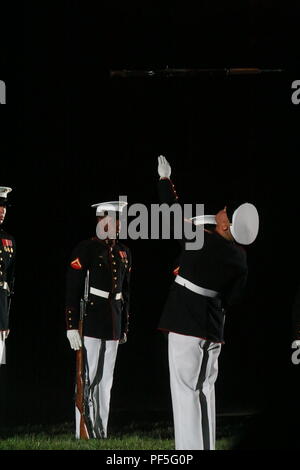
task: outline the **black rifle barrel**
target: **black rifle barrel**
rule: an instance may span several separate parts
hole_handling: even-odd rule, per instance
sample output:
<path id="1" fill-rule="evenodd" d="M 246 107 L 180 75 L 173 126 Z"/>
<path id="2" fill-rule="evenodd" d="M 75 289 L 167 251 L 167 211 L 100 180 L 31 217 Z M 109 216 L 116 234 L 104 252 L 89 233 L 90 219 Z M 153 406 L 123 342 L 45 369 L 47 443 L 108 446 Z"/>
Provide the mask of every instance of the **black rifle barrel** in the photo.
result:
<path id="1" fill-rule="evenodd" d="M 14 293 L 14 287 L 15 281 L 15 277 L 13 277 L 10 288 L 9 292 L 8 307 L 8 315 L 9 315 L 11 307 L 11 304 L 12 296 Z"/>

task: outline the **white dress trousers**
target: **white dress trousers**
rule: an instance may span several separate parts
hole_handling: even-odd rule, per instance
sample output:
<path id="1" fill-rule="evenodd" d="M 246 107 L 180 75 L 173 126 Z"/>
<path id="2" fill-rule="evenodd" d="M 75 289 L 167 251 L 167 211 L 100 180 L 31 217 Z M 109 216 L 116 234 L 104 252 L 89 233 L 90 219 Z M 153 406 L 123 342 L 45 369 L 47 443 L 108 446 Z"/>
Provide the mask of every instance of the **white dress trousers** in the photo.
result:
<path id="1" fill-rule="evenodd" d="M 218 373 L 218 359 L 221 349 L 221 344 L 198 338 L 170 332 L 168 336 L 168 348 L 170 379 L 174 424 L 176 450 L 214 450 L 216 429 L 215 422 L 215 393 L 214 386 Z"/>
<path id="2" fill-rule="evenodd" d="M 87 358 L 87 365 L 89 373 L 90 389 L 90 398 L 89 402 L 90 412 L 90 417 L 92 424 L 95 438 L 107 438 L 107 425 L 109 416 L 110 400 L 113 377 L 119 342 L 115 340 L 104 340 L 88 337 L 84 337 L 84 346 L 86 350 Z M 80 414 L 75 406 L 76 414 L 76 438 L 80 438 Z"/>
<path id="3" fill-rule="evenodd" d="M 6 349 L 5 340 L 0 339 L 0 365 L 2 364 L 6 364 Z"/>

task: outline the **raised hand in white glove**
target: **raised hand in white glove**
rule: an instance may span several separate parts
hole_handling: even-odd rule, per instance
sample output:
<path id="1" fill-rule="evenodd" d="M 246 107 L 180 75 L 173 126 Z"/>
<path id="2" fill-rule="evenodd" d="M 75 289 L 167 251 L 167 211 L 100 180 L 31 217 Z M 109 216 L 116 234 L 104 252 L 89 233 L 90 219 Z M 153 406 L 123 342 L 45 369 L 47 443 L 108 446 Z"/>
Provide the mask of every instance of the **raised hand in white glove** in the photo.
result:
<path id="1" fill-rule="evenodd" d="M 295 340 L 293 343 L 294 346 L 295 344 L 295 347 L 300 347 L 300 340 Z"/>
<path id="2" fill-rule="evenodd" d="M 161 179 L 162 178 L 170 178 L 171 172 L 171 166 L 163 155 L 159 155 L 161 156 L 158 156 L 158 173 Z"/>
<path id="3" fill-rule="evenodd" d="M 73 330 L 67 330 L 67 337 L 70 343 L 71 348 L 75 350 L 79 350 L 81 348 L 82 344 L 81 338 L 79 334 L 79 331 L 75 329 L 71 329 Z"/>

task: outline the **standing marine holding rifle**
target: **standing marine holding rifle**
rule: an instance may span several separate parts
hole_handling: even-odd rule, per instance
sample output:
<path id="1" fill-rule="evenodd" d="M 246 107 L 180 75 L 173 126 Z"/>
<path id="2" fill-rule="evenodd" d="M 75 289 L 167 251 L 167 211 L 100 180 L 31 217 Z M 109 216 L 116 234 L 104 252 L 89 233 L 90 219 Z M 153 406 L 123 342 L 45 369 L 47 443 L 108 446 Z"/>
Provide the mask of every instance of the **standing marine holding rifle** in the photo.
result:
<path id="1" fill-rule="evenodd" d="M 131 267 L 131 251 L 124 245 L 119 242 L 120 223 L 119 216 L 126 203 L 118 202 L 95 204 L 97 221 L 97 237 L 82 241 L 73 252 L 67 275 L 66 298 L 66 312 L 67 334 L 72 349 L 77 351 L 77 368 L 83 368 L 76 373 L 84 373 L 81 378 L 85 391 L 81 393 L 84 403 L 80 407 L 78 397 L 81 380 L 77 381 L 76 418 L 76 437 L 85 439 L 92 438 L 106 438 L 110 404 L 110 395 L 112 386 L 115 363 L 119 344 L 125 343 L 127 339 L 129 316 L 129 286 Z M 80 315 L 81 311 L 83 335 L 79 330 Z"/>
<path id="2" fill-rule="evenodd" d="M 8 193 L 12 191 L 12 189 L 7 187 L 0 187 L 0 365 L 6 363 L 5 350 L 5 341 L 9 333 L 9 314 L 11 297 L 13 289 L 15 265 L 16 248 L 15 239 L 2 228 L 2 225 L 5 219 L 8 203 L 7 198 Z"/>

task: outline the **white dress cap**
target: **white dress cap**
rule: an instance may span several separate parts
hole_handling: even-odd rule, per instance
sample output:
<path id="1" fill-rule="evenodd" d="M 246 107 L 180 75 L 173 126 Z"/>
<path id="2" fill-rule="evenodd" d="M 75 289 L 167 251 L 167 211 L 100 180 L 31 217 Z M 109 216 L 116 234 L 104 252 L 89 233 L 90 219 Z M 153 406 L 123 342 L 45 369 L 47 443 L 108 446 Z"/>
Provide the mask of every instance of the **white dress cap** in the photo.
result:
<path id="1" fill-rule="evenodd" d="M 12 191 L 12 188 L 8 187 L 6 187 L 0 186 L 0 198 L 7 199 L 7 197 L 8 193 Z"/>
<path id="2" fill-rule="evenodd" d="M 200 215 L 192 218 L 190 220 L 196 225 L 212 224 L 216 225 L 216 222 L 215 215 Z"/>
<path id="3" fill-rule="evenodd" d="M 249 245 L 254 242 L 257 236 L 259 228 L 259 217 L 258 212 L 256 208 L 253 204 L 245 203 L 241 205 L 234 211 L 232 219 L 232 223 L 230 228 L 232 235 L 237 243 L 244 245 Z"/>
<path id="4" fill-rule="evenodd" d="M 101 216 L 105 215 L 105 212 L 122 212 L 124 208 L 128 203 L 124 201 L 111 201 L 107 202 L 104 202 L 96 204 L 94 204 L 90 207 L 96 207 L 96 216 Z"/>

